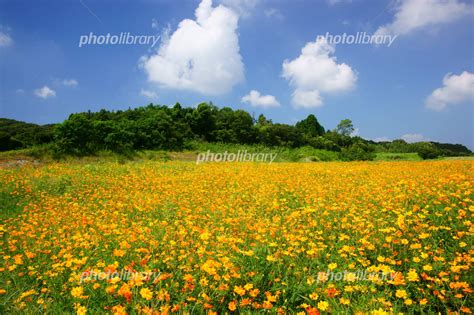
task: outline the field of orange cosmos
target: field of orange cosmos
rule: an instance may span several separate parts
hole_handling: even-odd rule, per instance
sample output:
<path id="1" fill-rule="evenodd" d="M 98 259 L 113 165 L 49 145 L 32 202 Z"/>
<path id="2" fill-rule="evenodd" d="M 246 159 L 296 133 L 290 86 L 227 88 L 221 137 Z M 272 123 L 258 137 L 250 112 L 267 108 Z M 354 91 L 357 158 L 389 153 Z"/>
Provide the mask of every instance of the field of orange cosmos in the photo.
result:
<path id="1" fill-rule="evenodd" d="M 0 169 L 2 223 L 0 227 L 0 313 L 72 313 L 83 314 L 112 313 L 118 314 L 137 313 L 153 314 L 182 313 L 206 314 L 241 313 L 317 314 L 332 313 L 370 313 L 471 312 L 473 308 L 472 287 L 474 163 L 470 161 L 331 163 L 276 163 L 272 164 L 236 163 L 195 164 L 182 162 L 151 162 L 109 163 L 86 164 L 73 162 Z"/>

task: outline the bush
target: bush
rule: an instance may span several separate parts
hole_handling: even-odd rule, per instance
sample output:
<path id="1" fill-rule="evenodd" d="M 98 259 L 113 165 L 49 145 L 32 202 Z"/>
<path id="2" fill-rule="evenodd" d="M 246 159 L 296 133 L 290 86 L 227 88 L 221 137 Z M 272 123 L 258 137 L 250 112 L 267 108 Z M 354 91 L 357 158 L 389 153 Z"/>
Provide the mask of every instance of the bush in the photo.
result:
<path id="1" fill-rule="evenodd" d="M 340 153 L 339 158 L 343 161 L 369 161 L 374 160 L 375 156 L 376 156 L 372 149 L 363 143 L 357 142 L 350 146 L 351 147 L 343 148 Z"/>
<path id="2" fill-rule="evenodd" d="M 416 149 L 416 151 L 421 158 L 425 160 L 428 159 L 434 159 L 438 158 L 441 154 L 441 151 L 436 148 L 432 143 L 426 142 L 422 142 L 424 143 L 418 143 Z"/>

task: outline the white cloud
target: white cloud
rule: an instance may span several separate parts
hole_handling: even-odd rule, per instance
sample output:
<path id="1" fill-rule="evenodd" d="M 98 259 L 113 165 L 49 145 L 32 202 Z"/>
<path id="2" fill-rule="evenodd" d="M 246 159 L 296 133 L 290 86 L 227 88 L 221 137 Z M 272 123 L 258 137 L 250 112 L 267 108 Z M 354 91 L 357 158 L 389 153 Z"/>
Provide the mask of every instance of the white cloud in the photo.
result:
<path id="1" fill-rule="evenodd" d="M 36 89 L 34 92 L 35 95 L 40 98 L 45 99 L 56 96 L 56 92 L 48 87 L 49 86 L 44 86 L 44 87 Z"/>
<path id="2" fill-rule="evenodd" d="M 425 27 L 448 23 L 453 21 L 467 14 L 472 11 L 472 6 L 468 5 L 457 0 L 404 0 L 399 1 L 395 9 L 395 14 L 393 22 L 380 27 L 375 34 L 380 35 L 390 34 L 397 35 L 406 34 Z"/>
<path id="3" fill-rule="evenodd" d="M 294 105 L 295 108 L 312 108 L 321 107 L 323 104 L 323 100 L 321 96 L 320 95 L 318 90 L 303 90 L 297 89 L 293 92 L 292 97 L 292 101 Z"/>
<path id="4" fill-rule="evenodd" d="M 148 76 L 149 81 L 157 83 L 163 87 L 194 91 L 209 95 L 225 94 L 244 78 L 244 67 L 240 53 L 237 30 L 239 16 L 236 12 L 223 5 L 212 7 L 212 0 L 203 0 L 195 12 L 196 20 L 185 19 L 181 21 L 176 31 L 168 38 L 164 37 L 159 49 L 155 55 L 141 57 L 141 65 Z"/>
<path id="5" fill-rule="evenodd" d="M 0 47 L 5 47 L 9 46 L 13 44 L 13 41 L 11 37 L 8 33 L 1 31 L 0 32 Z"/>
<path id="6" fill-rule="evenodd" d="M 275 8 L 269 8 L 265 10 L 264 9 L 264 13 L 267 18 L 275 18 L 279 20 L 283 20 L 284 18 L 283 14 L 277 9 Z"/>
<path id="7" fill-rule="evenodd" d="M 241 101 L 245 103 L 248 103 L 255 107 L 264 107 L 262 108 L 278 107 L 281 105 L 273 95 L 261 95 L 259 91 L 255 90 L 252 90 L 246 95 L 242 97 Z"/>
<path id="8" fill-rule="evenodd" d="M 157 19 L 153 18 L 152 20 L 151 27 L 156 30 L 160 29 L 159 28 L 159 23 Z"/>
<path id="9" fill-rule="evenodd" d="M 443 77 L 443 86 L 434 90 L 427 98 L 425 104 L 427 108 L 437 111 L 440 111 L 444 109 L 449 105 L 456 104 L 469 101 L 474 104 L 474 74 L 466 71 L 463 71 L 460 75 L 456 75 L 449 73 Z"/>
<path id="10" fill-rule="evenodd" d="M 405 134 L 401 136 L 401 140 L 402 139 L 407 142 L 410 143 L 425 141 L 430 141 L 427 139 L 425 139 L 423 135 L 414 133 L 412 134 Z"/>
<path id="11" fill-rule="evenodd" d="M 146 97 L 146 98 L 155 99 L 158 97 L 157 93 L 153 91 L 142 89 L 141 88 L 140 95 Z"/>
<path id="12" fill-rule="evenodd" d="M 337 64 L 336 57 L 331 56 L 335 51 L 334 46 L 329 44 L 325 38 L 319 38 L 314 42 L 309 42 L 302 48 L 300 56 L 293 60 L 285 60 L 283 63 L 283 71 L 282 76 L 289 81 L 291 86 L 295 88 L 293 95 L 293 103 L 295 107 L 316 107 L 322 105 L 322 99 L 319 93 L 333 93 L 347 91 L 354 88 L 357 80 L 357 76 L 350 66 L 344 63 Z"/>
<path id="13" fill-rule="evenodd" d="M 73 87 L 78 85 L 78 81 L 74 79 L 66 79 L 62 81 L 62 84 L 66 86 L 69 86 Z"/>

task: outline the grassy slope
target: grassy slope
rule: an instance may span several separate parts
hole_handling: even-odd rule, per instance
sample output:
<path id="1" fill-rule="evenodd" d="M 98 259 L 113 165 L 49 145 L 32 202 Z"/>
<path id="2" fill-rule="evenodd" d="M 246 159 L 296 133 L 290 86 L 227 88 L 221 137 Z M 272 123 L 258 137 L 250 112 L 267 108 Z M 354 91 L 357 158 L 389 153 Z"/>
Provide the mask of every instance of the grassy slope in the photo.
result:
<path id="1" fill-rule="evenodd" d="M 80 160 L 84 162 L 90 162 L 99 160 L 116 160 L 120 162 L 124 162 L 128 160 L 184 161 L 188 161 L 192 162 L 196 161 L 197 155 L 209 151 L 213 153 L 222 153 L 226 151 L 229 153 L 236 153 L 239 151 L 246 151 L 250 153 L 276 153 L 277 155 L 275 162 L 307 162 L 334 161 L 338 160 L 338 152 L 316 149 L 308 146 L 297 148 L 273 147 L 271 148 L 260 145 L 246 145 L 215 143 L 209 143 L 193 142 L 188 145 L 188 149 L 178 152 L 173 152 L 158 150 L 145 150 L 136 152 L 126 156 L 111 152 L 100 152 L 93 156 L 83 157 L 79 158 L 75 157 L 64 157 L 63 160 Z M 47 146 L 38 146 L 32 148 L 2 152 L 0 152 L 0 166 L 8 164 L 20 164 L 37 160 L 44 162 L 53 161 L 50 151 Z M 381 152 L 376 154 L 375 161 L 419 161 L 422 159 L 415 153 L 391 153 Z M 474 157 L 464 156 L 460 157 L 448 157 L 440 159 L 458 160 L 456 159 L 467 160 L 474 159 Z"/>

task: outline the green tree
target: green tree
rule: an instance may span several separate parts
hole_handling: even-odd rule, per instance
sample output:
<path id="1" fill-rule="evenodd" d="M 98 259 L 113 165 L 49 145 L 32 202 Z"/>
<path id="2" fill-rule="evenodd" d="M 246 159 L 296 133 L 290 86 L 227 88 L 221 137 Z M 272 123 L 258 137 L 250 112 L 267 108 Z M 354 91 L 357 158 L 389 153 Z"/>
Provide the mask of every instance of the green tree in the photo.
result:
<path id="1" fill-rule="evenodd" d="M 205 140 L 210 142 L 214 140 L 213 136 L 213 132 L 216 126 L 216 117 L 217 109 L 215 106 L 205 103 L 201 103 L 192 113 L 189 118 L 190 126 L 193 133 Z"/>
<path id="2" fill-rule="evenodd" d="M 322 136 L 325 132 L 324 128 L 319 123 L 316 117 L 312 114 L 310 114 L 307 118 L 303 120 L 296 123 L 296 128 L 308 138 L 314 138 L 312 137 Z"/>
<path id="3" fill-rule="evenodd" d="M 337 133 L 342 135 L 345 136 L 350 136 L 354 131 L 355 130 L 352 122 L 350 119 L 344 119 L 337 125 L 336 130 Z"/>
<path id="4" fill-rule="evenodd" d="M 414 144 L 415 149 L 419 156 L 423 159 L 435 159 L 439 157 L 441 155 L 441 151 L 436 148 L 436 146 L 429 142 L 420 142 Z"/>

